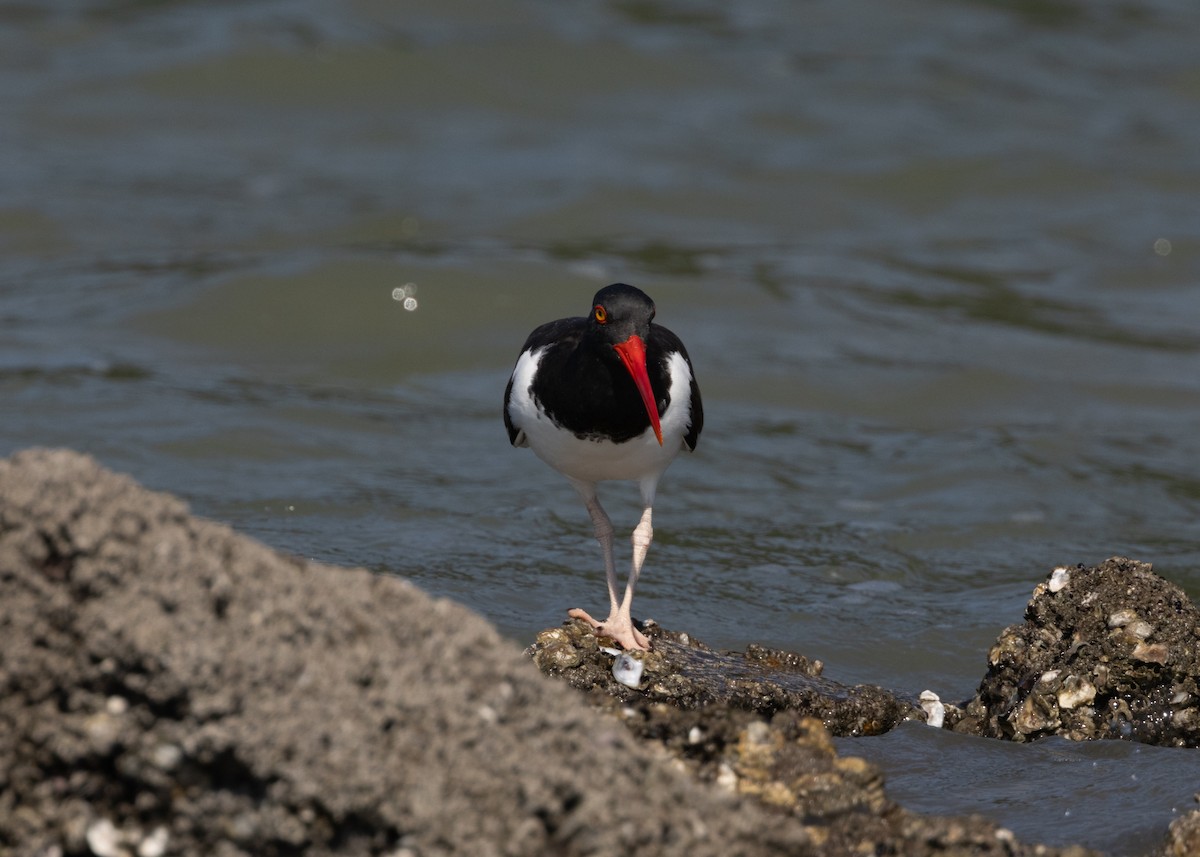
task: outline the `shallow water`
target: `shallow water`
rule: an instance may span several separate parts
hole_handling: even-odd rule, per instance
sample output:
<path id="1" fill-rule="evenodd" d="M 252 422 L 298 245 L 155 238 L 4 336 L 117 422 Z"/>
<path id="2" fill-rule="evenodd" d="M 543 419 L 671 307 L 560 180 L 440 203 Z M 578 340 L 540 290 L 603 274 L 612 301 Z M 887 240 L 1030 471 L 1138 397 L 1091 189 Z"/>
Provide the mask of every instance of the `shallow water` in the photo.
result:
<path id="1" fill-rule="evenodd" d="M 603 609 L 603 573 L 584 510 L 562 479 L 505 440 L 499 400 L 520 343 L 537 322 L 584 312 L 597 287 L 621 279 L 644 287 L 688 346 L 705 394 L 706 426 L 697 454 L 680 458 L 659 488 L 655 537 L 634 612 L 732 649 L 756 640 L 822 658 L 830 678 L 965 699 L 984 671 L 986 648 L 1052 566 L 1130 554 L 1200 597 L 1200 148 L 1200 9 L 1187 1 L 1119 4 L 928 2 L 894 5 L 598 3 L 318 3 L 76 4 L 0 8 L 0 454 L 34 444 L 71 445 L 285 551 L 410 577 L 431 592 L 464 601 L 522 644 L 573 606 Z M 1164 830 L 1172 807 L 1200 786 L 1188 753 L 1096 745 L 1108 773 L 1164 782 L 1124 804 L 1099 799 L 1095 782 L 1068 780 L 1055 752 L 905 730 L 849 749 L 903 767 L 892 787 L 930 811 L 972 809 L 992 815 L 1027 838 L 1135 853 Z M 1104 821 L 1075 828 L 1012 798 L 1014 783 L 1053 784 L 1073 813 Z M 952 752 L 961 771 L 992 771 L 998 753 L 1021 762 L 955 790 L 936 787 Z M 614 484 L 602 495 L 619 528 L 636 522 L 635 489 Z"/>
<path id="2" fill-rule="evenodd" d="M 1145 854 L 1161 843 L 1164 828 L 1175 818 L 1194 809 L 1195 759 L 1187 752 L 1120 741 L 1073 742 L 1055 737 L 1028 745 L 958 735 L 908 722 L 884 737 L 836 741 L 840 749 L 877 759 L 885 772 L 888 796 L 917 812 L 947 812 L 980 814 L 999 820 L 1021 840 L 1065 844 L 1090 842 L 1113 854 Z"/>

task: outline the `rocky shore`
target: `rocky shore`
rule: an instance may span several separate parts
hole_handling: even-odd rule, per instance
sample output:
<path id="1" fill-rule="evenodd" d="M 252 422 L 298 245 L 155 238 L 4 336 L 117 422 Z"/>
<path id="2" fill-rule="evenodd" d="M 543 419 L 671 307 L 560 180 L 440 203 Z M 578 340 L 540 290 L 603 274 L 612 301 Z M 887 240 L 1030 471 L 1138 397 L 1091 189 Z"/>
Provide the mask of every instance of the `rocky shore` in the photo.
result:
<path id="1" fill-rule="evenodd" d="M 220 525 L 193 517 L 179 499 L 150 491 L 72 451 L 30 450 L 0 462 L 0 855 L 308 855 L 893 854 L 1085 855 L 1085 849 L 1028 845 L 988 820 L 918 816 L 890 801 L 881 773 L 860 759 L 836 754 L 830 736 L 882 733 L 905 719 L 926 719 L 935 706 L 872 687 L 844 687 L 821 676 L 821 665 L 799 655 L 751 647 L 744 653 L 716 653 L 684 633 L 649 627 L 655 651 L 616 679 L 612 655 L 573 622 L 542 633 L 526 654 L 465 607 L 429 597 L 403 580 L 290 559 Z M 940 708 L 946 728 L 1021 742 L 1047 733 L 1197 746 L 1200 615 L 1185 595 L 1141 563 L 1115 558 L 1096 568 L 1057 569 L 1036 591 L 1023 623 L 1005 630 L 988 656 L 990 668 L 973 700 Z M 1175 821 L 1162 855 L 1200 854 L 1200 826 L 1195 813 Z"/>

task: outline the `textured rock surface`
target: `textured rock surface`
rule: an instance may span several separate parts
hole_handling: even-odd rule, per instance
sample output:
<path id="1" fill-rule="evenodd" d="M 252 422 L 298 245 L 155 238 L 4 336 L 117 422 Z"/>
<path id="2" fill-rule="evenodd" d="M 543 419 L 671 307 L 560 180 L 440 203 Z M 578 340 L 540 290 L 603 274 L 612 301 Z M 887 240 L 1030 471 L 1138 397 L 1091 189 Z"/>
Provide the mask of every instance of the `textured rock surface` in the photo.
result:
<path id="1" fill-rule="evenodd" d="M 1172 822 L 1169 829 L 1167 839 L 1160 850 L 1156 853 L 1156 857 L 1194 857 L 1200 853 L 1200 810 L 1193 810 Z M 1200 801 L 1200 794 L 1196 797 Z"/>
<path id="2" fill-rule="evenodd" d="M 636 737 L 662 745 L 682 768 L 719 789 L 753 797 L 772 808 L 802 821 L 811 844 L 821 854 L 1003 854 L 1086 855 L 1084 848 L 1057 849 L 1019 844 L 1011 833 L 981 818 L 941 818 L 913 815 L 887 798 L 883 776 L 863 759 L 836 755 L 829 726 L 843 735 L 875 734 L 891 728 L 904 719 L 925 717 L 918 707 L 874 686 L 843 686 L 820 677 L 821 664 L 796 654 L 750 646 L 745 653 L 714 652 L 687 634 L 669 631 L 651 623 L 644 629 L 654 649 L 640 658 L 645 665 L 638 687 L 626 687 L 612 677 L 613 659 L 584 623 L 570 620 L 561 627 L 543 631 L 527 652 L 543 671 L 587 693 L 593 704 L 624 722 Z"/>
<path id="3" fill-rule="evenodd" d="M 975 696 L 961 712 L 953 712 L 947 722 L 957 731 L 1028 742 L 1049 735 L 1063 735 L 1072 739 L 1123 738 L 1165 746 L 1200 747 L 1200 611 L 1179 587 L 1154 574 L 1149 564 L 1114 557 L 1095 567 L 1058 568 L 1036 588 L 1025 614 L 1025 623 L 1005 628 L 988 654 L 989 669 Z"/>
<path id="4" fill-rule="evenodd" d="M 392 853 L 435 854 L 805 853 L 809 837 L 800 824 L 693 782 L 610 718 L 588 709 L 568 687 L 548 682 L 481 618 L 450 602 L 432 600 L 404 581 L 290 560 L 219 525 L 194 519 L 177 499 L 145 490 L 75 453 L 32 451 L 0 464 L 0 853 L 134 853 L 209 854 Z"/>
<path id="5" fill-rule="evenodd" d="M 698 709 L 718 703 L 768 716 L 784 710 L 818 718 L 837 736 L 881 735 L 906 718 L 925 718 L 913 701 L 904 701 L 882 688 L 866 685 L 846 686 L 822 677 L 822 665 L 799 654 L 751 646 L 743 653 L 714 651 L 688 634 L 669 631 L 649 622 L 645 631 L 652 643 L 652 652 L 634 655 L 645 665 L 640 684 L 634 688 L 621 685 L 612 674 L 613 656 L 603 650 L 588 626 L 577 620 L 542 632 L 528 652 L 544 673 L 561 678 L 580 690 L 598 692 L 628 705 L 647 706 L 663 702 L 682 709 Z"/>
<path id="6" fill-rule="evenodd" d="M 74 452 L 34 450 L 0 462 L 0 853 L 50 855 L 281 854 L 494 855 L 809 855 L 870 854 L 1083 855 L 1083 850 L 1022 845 L 1006 831 L 980 819 L 928 818 L 908 813 L 887 799 L 879 773 L 862 760 L 837 757 L 820 722 L 791 711 L 761 712 L 719 701 L 685 710 L 657 700 L 636 708 L 619 702 L 618 718 L 598 710 L 564 683 L 548 681 L 481 618 L 449 602 L 431 599 L 401 580 L 288 559 L 213 522 L 194 519 L 177 499 L 147 491 Z M 758 649 L 756 657 L 804 676 L 813 666 Z"/>

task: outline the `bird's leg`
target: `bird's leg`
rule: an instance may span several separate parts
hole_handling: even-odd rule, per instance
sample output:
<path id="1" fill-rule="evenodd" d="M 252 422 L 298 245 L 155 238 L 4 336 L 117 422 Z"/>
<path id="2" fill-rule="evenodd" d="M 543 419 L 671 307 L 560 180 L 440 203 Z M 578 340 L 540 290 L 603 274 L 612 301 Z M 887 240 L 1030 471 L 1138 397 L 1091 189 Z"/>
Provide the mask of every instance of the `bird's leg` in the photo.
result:
<path id="1" fill-rule="evenodd" d="M 632 624 L 631 609 L 634 591 L 643 564 L 652 540 L 653 532 L 651 524 L 652 510 L 648 504 L 644 509 L 639 523 L 632 533 L 632 560 L 630 573 L 623 599 L 618 607 L 614 601 L 615 622 L 622 627 L 629 627 L 639 644 L 639 648 L 650 648 L 646 639 Z"/>
<path id="2" fill-rule="evenodd" d="M 613 553 L 613 543 L 614 529 L 610 519 L 598 500 L 594 484 L 573 482 L 582 497 L 593 523 L 596 537 L 603 551 L 610 604 L 609 618 L 602 622 L 595 620 L 584 610 L 575 608 L 568 611 L 569 617 L 581 619 L 592 626 L 595 632 L 613 638 L 622 648 L 648 650 L 649 644 L 645 637 L 633 626 L 630 611 L 634 578 L 632 576 L 626 590 L 625 601 L 619 603 L 617 596 L 618 584 Z M 637 553 L 635 547 L 635 562 L 639 570 L 641 562 L 636 559 Z M 643 516 L 648 525 L 648 510 Z M 645 549 L 640 556 L 644 559 Z"/>
<path id="3" fill-rule="evenodd" d="M 649 642 L 632 624 L 631 610 L 634 591 L 653 537 L 652 520 L 652 509 L 660 473 L 654 473 L 641 480 L 640 488 L 643 510 L 639 523 L 635 528 L 631 537 L 632 547 L 632 559 L 630 572 L 623 600 L 619 606 L 614 607 L 614 616 L 609 620 L 618 627 L 629 629 L 637 648 L 649 650 Z"/>
<path id="4" fill-rule="evenodd" d="M 595 532 L 595 537 L 601 546 L 604 558 L 608 593 L 610 601 L 610 615 L 615 615 L 618 610 L 617 590 L 618 584 L 615 568 L 613 549 L 614 528 L 609 517 L 599 502 L 594 490 L 590 497 L 585 497 L 585 504 L 591 517 Z"/>

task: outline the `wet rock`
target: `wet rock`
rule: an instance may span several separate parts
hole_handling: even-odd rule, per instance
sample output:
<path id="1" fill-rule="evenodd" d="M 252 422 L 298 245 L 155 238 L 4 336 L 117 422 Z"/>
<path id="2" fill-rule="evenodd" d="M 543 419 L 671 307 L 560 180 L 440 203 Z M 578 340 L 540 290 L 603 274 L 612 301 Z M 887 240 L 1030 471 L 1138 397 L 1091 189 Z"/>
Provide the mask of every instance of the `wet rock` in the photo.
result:
<path id="1" fill-rule="evenodd" d="M 1193 810 L 1175 819 L 1170 825 L 1166 841 L 1160 849 L 1156 851 L 1154 857 L 1194 857 L 1200 853 L 1200 810 Z M 1197 801 L 1200 802 L 1200 795 L 1197 795 Z"/>
<path id="2" fill-rule="evenodd" d="M 973 854 L 1087 856 L 1083 848 L 1058 849 L 1021 845 L 1009 831 L 983 819 L 930 818 L 909 813 L 888 798 L 880 770 L 862 759 L 836 755 L 828 725 L 844 734 L 876 734 L 922 712 L 915 705 L 874 687 L 846 687 L 823 678 L 821 664 L 799 655 L 752 646 L 744 653 L 714 652 L 689 635 L 668 631 L 650 622 L 644 630 L 654 646 L 650 653 L 638 654 L 645 666 L 639 688 L 624 687 L 613 679 L 610 668 L 613 658 L 582 622 L 568 621 L 564 626 L 542 632 L 527 652 L 543 671 L 585 692 L 595 705 L 618 719 L 641 741 L 661 745 L 684 770 L 721 791 L 755 799 L 768 808 L 801 821 L 809 849 L 819 854 L 851 855 L 885 853 L 897 855 Z"/>
<path id="3" fill-rule="evenodd" d="M 715 651 L 688 634 L 667 630 L 650 621 L 643 630 L 652 642 L 651 652 L 631 654 L 644 664 L 639 685 L 629 687 L 613 678 L 613 656 L 583 621 L 570 620 L 561 627 L 542 631 L 527 652 L 544 673 L 562 679 L 577 689 L 597 693 L 628 706 L 644 707 L 663 702 L 682 709 L 698 709 L 720 704 L 769 717 L 782 710 L 818 718 L 836 736 L 874 735 L 883 733 L 905 719 L 925 717 L 914 701 L 904 700 L 883 689 L 869 685 L 845 686 L 822 676 L 823 665 L 802 655 L 750 645 L 744 653 Z"/>
<path id="4" fill-rule="evenodd" d="M 1025 623 L 1005 628 L 988 654 L 989 669 L 972 701 L 946 718 L 954 730 L 1027 742 L 1048 735 L 1062 735 L 1073 739 L 1122 738 L 1167 746 L 1200 747 L 1200 611 L 1179 587 L 1154 574 L 1149 564 L 1115 557 L 1095 567 L 1058 568 L 1037 586 L 1025 612 Z"/>

